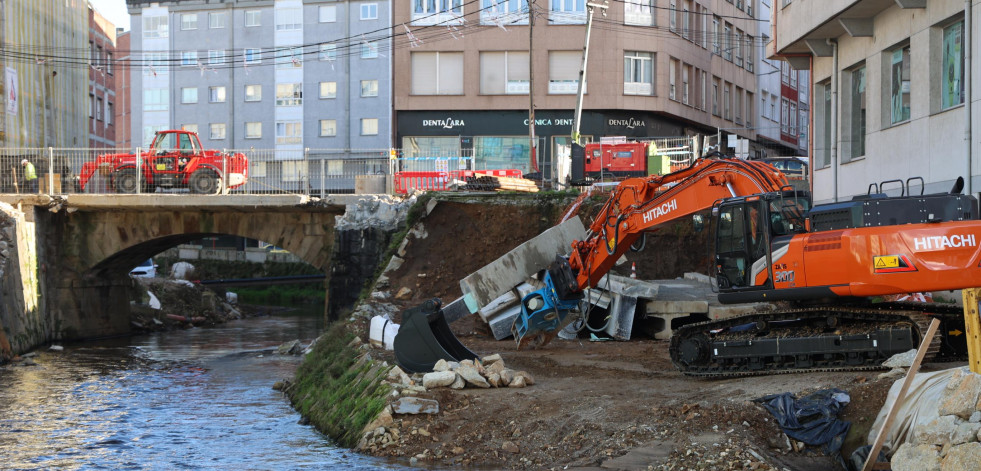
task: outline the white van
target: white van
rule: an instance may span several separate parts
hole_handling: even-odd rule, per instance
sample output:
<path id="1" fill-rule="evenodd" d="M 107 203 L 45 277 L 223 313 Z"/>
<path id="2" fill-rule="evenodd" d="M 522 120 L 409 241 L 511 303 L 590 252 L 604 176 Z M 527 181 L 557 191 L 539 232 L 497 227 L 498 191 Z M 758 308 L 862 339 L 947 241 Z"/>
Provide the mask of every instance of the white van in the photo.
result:
<path id="1" fill-rule="evenodd" d="M 141 277 L 152 278 L 156 276 L 156 272 L 158 265 L 154 264 L 152 257 L 143 262 L 139 265 L 131 270 L 129 274 L 134 277 Z"/>

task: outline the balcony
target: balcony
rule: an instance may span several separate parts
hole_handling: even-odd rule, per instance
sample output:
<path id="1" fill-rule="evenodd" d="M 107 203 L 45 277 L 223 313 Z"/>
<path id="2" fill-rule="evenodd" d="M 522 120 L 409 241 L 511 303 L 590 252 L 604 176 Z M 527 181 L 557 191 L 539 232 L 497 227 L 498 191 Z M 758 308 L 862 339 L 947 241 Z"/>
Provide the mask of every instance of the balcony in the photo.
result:
<path id="1" fill-rule="evenodd" d="M 873 18 L 884 11 L 895 6 L 904 9 L 912 9 L 921 11 L 926 8 L 926 0 L 856 0 L 794 1 L 778 0 L 773 6 L 776 10 L 776 32 L 772 48 L 766 48 L 769 55 L 798 54 L 812 54 L 818 56 L 830 55 L 830 47 L 825 44 L 826 39 L 849 35 L 855 37 L 870 37 L 874 35 Z M 795 64 L 795 68 L 802 68 Z"/>

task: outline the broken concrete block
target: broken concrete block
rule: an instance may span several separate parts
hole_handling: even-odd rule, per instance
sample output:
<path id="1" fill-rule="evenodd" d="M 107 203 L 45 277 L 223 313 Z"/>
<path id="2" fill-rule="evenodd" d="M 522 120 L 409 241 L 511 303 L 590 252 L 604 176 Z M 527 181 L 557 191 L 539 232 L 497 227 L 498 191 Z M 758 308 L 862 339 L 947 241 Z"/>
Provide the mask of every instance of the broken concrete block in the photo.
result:
<path id="1" fill-rule="evenodd" d="M 892 471 L 941 471 L 939 452 L 939 448 L 932 445 L 913 445 L 909 443 L 902 444 L 891 459 Z"/>
<path id="2" fill-rule="evenodd" d="M 981 375 L 975 374 L 970 372 L 962 373 L 959 371 L 952 376 L 940 400 L 940 404 L 938 412 L 941 415 L 955 415 L 963 419 L 968 420 L 977 409 L 978 400 L 981 395 Z"/>
<path id="3" fill-rule="evenodd" d="M 934 445 L 941 446 L 946 443 L 950 442 L 954 432 L 959 423 L 959 419 L 955 416 L 951 415 L 943 415 L 924 425 L 916 427 L 913 431 L 910 443 L 914 445 Z"/>
<path id="4" fill-rule="evenodd" d="M 456 371 L 467 383 L 482 388 L 489 388 L 490 384 L 486 380 L 474 367 L 461 364 L 461 366 Z"/>
<path id="5" fill-rule="evenodd" d="M 888 359 L 883 364 L 883 366 L 891 368 L 909 368 L 915 359 L 916 355 L 916 349 L 912 349 L 906 352 L 894 355 Z"/>
<path id="6" fill-rule="evenodd" d="M 942 461 L 942 471 L 972 471 L 977 470 L 981 461 L 981 443 L 975 442 L 958 445 L 959 446 L 952 447 Z M 897 469 L 894 465 L 893 469 Z"/>
<path id="7" fill-rule="evenodd" d="M 392 409 L 394 414 L 435 414 L 439 413 L 439 404 L 436 400 L 413 397 L 402 397 L 392 403 Z"/>
<path id="8" fill-rule="evenodd" d="M 457 375 L 454 371 L 440 371 L 438 372 L 434 372 L 428 373 L 423 376 L 423 385 L 427 390 L 437 388 L 450 386 L 456 379 Z"/>

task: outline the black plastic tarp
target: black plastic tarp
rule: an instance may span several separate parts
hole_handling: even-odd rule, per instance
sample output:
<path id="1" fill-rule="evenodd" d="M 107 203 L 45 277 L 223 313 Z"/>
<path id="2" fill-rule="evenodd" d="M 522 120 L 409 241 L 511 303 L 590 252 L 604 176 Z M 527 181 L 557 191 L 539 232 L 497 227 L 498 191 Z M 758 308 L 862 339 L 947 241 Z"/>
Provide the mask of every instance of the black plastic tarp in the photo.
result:
<path id="1" fill-rule="evenodd" d="M 845 464 L 840 454 L 840 449 L 851 424 L 838 419 L 838 414 L 842 407 L 848 403 L 848 394 L 836 388 L 818 391 L 798 399 L 791 392 L 767 396 L 756 400 L 776 418 L 778 424 L 788 437 L 812 446 L 822 446 L 823 450 L 845 469 Z"/>

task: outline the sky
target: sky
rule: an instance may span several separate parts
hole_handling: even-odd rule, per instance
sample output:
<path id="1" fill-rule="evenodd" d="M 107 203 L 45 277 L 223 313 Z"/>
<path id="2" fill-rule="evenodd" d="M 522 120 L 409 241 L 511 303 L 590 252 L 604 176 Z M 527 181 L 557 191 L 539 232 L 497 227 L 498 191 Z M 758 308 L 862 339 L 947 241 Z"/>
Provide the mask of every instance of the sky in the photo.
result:
<path id="1" fill-rule="evenodd" d="M 128 31 L 130 30 L 130 18 L 125 4 L 125 0 L 88 0 L 102 16 L 106 18 L 118 28 L 122 28 Z"/>

